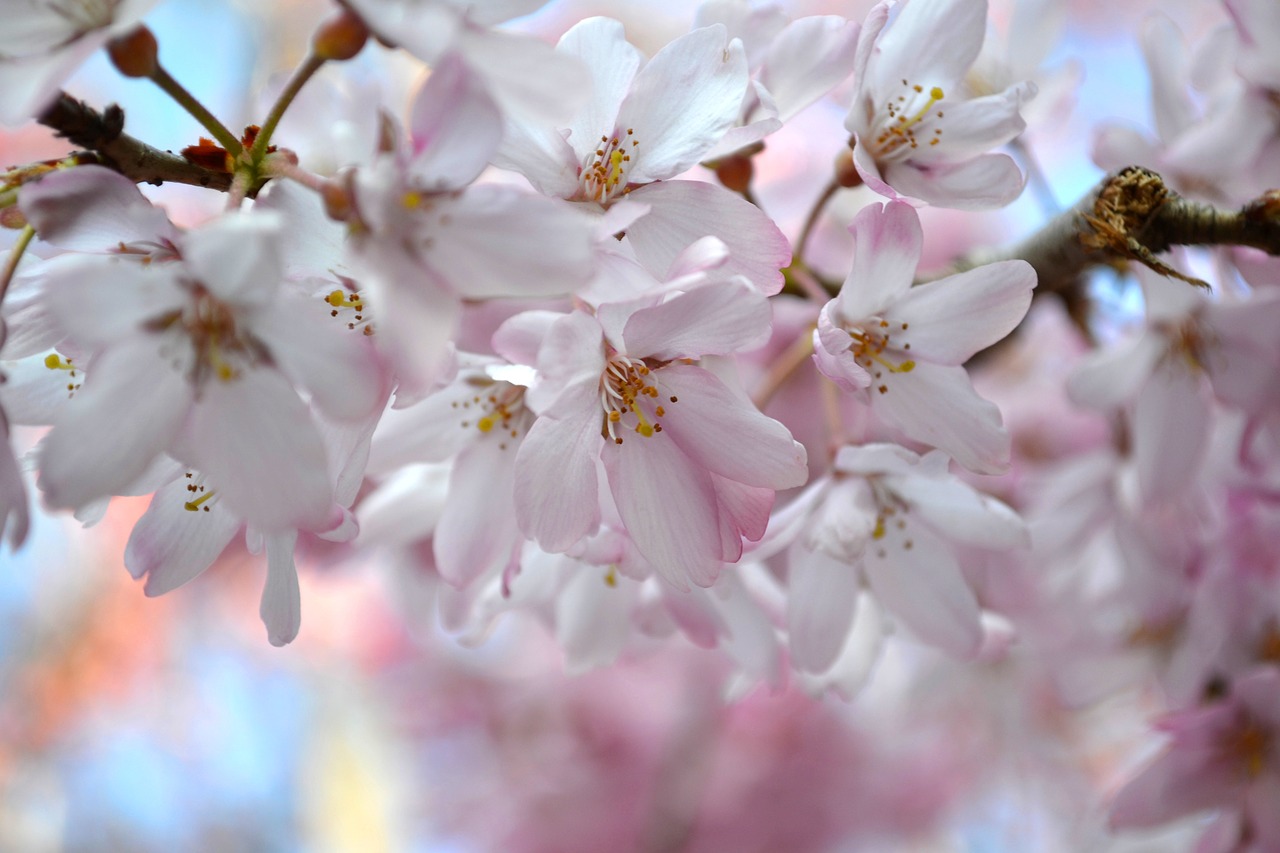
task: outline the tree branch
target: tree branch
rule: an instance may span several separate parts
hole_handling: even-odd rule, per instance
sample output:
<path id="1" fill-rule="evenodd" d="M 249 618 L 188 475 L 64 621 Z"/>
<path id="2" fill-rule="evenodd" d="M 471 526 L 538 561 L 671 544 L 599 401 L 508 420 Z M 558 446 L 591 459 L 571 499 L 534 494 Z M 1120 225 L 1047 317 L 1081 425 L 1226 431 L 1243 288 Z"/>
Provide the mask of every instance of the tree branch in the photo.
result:
<path id="1" fill-rule="evenodd" d="M 1236 245 L 1256 248 L 1280 256 L 1280 191 L 1270 191 L 1233 212 L 1183 198 L 1168 188 L 1157 173 L 1132 165 L 1108 176 L 1071 208 L 1057 216 L 1036 233 L 1009 248 L 967 259 L 959 265 L 964 269 L 998 260 L 1022 258 L 1036 268 L 1039 292 L 1065 294 L 1082 288 L 1082 275 L 1090 268 L 1102 265 L 1117 266 L 1126 261 L 1136 261 L 1164 274 L 1204 287 L 1206 283 L 1185 275 L 1154 256 L 1178 245 Z"/>
<path id="2" fill-rule="evenodd" d="M 101 114 L 85 103 L 62 93 L 54 103 L 37 118 L 40 123 L 55 130 L 59 136 L 93 153 L 97 162 L 119 172 L 135 182 L 159 185 L 165 182 L 181 183 L 225 192 L 231 188 L 232 177 L 229 173 L 212 170 L 191 163 L 179 156 L 156 149 L 135 138 L 123 133 L 124 112 L 114 103 Z"/>

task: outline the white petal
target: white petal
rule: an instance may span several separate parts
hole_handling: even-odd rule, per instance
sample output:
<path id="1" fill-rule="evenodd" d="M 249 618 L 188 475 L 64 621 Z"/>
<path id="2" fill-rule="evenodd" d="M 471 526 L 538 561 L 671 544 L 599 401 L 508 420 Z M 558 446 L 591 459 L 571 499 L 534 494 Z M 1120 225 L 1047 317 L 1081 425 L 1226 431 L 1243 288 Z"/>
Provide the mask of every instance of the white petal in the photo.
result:
<path id="1" fill-rule="evenodd" d="M 792 22 L 771 42 L 759 77 L 776 101 L 780 120 L 785 122 L 829 91 L 852 72 L 860 28 L 857 22 L 832 15 L 804 17 Z"/>
<path id="2" fill-rule="evenodd" d="M 791 258 L 790 244 L 776 225 L 758 207 L 720 186 L 694 181 L 664 181 L 637 189 L 627 197 L 630 201 L 648 203 L 650 212 L 630 225 L 626 233 L 639 261 L 656 277 L 664 279 L 682 251 L 701 238 L 714 235 L 728 246 L 730 259 L 719 269 L 727 275 L 743 275 L 767 297 L 781 291 L 784 281 L 779 269 L 789 265 Z"/>
<path id="3" fill-rule="evenodd" d="M 94 348 L 136 338 L 147 320 L 178 311 L 188 303 L 188 297 L 178 284 L 180 271 L 176 264 L 141 264 L 134 258 L 68 255 L 53 259 L 45 267 L 47 306 L 55 325 L 81 347 Z"/>
<path id="4" fill-rule="evenodd" d="M 597 462 L 602 442 L 598 421 L 582 418 L 561 420 L 543 416 L 536 421 L 522 443 L 516 457 L 515 486 L 516 511 L 520 529 L 547 551 L 563 552 L 594 531 L 599 523 Z"/>
<path id="5" fill-rule="evenodd" d="M 211 379 L 203 387 L 192 412 L 188 441 L 182 452 L 194 466 L 206 474 L 209 483 L 229 509 L 246 519 L 252 526 L 269 533 L 291 528 L 322 530 L 331 528 L 334 514 L 333 487 L 329 477 L 325 449 L 309 409 L 279 372 L 266 367 L 248 369 L 232 380 Z"/>
<path id="6" fill-rule="evenodd" d="M 886 525 L 886 536 L 868 545 L 863 561 L 864 571 L 879 602 L 921 639 L 958 657 L 970 657 L 979 650 L 982 640 L 979 607 L 972 591 L 965 582 L 954 557 L 933 534 L 909 523 L 904 531 L 891 523 Z"/>
<path id="7" fill-rule="evenodd" d="M 185 476 L 173 481 L 155 493 L 148 508 L 133 529 L 126 546 L 124 563 L 134 578 L 146 577 L 145 593 L 149 596 L 158 596 L 177 588 L 199 575 L 216 560 L 241 527 L 241 521 L 229 512 L 215 498 L 191 510 L 186 509 L 197 495 L 187 490 L 195 481 Z"/>
<path id="8" fill-rule="evenodd" d="M 511 561 L 517 545 L 523 540 L 516 522 L 514 499 L 515 439 L 508 444 L 495 435 L 487 437 L 459 455 L 450 478 L 449 493 L 433 542 L 438 570 L 446 582 L 461 588 L 484 576 L 500 573 Z"/>
<path id="9" fill-rule="evenodd" d="M 1168 348 L 1168 344 L 1164 336 L 1154 332 L 1147 332 L 1139 336 L 1128 339 L 1108 349 L 1096 351 L 1085 357 L 1068 378 L 1066 386 L 1070 399 L 1075 403 L 1106 411 L 1120 407 L 1134 398 Z"/>
<path id="10" fill-rule="evenodd" d="M 182 241 L 183 258 L 188 270 L 219 299 L 240 305 L 257 306 L 268 304 L 274 297 L 283 278 L 283 258 L 280 247 L 284 239 L 284 224 L 277 215 L 268 211 L 228 214 L 199 229 L 188 233 Z"/>
<path id="11" fill-rule="evenodd" d="M 667 435 L 658 434 L 647 438 L 636 435 L 627 435 L 621 445 L 607 444 L 602 454 L 611 490 L 621 518 L 637 548 L 661 576 L 678 589 L 688 590 L 690 580 L 702 587 L 712 586 L 721 569 L 721 542 L 716 507 L 716 495 L 708 473 L 687 457 Z"/>
<path id="12" fill-rule="evenodd" d="M 976 352 L 997 342 L 1015 329 L 1027 312 L 1036 280 L 1034 269 L 1026 261 L 1014 260 L 987 265 L 910 289 L 885 312 L 885 319 L 890 322 L 891 346 L 900 350 L 904 340 L 911 343 L 910 356 L 945 364 L 962 364 Z M 907 324 L 910 328 L 900 329 L 900 324 Z"/>
<path id="13" fill-rule="evenodd" d="M 608 18 L 594 17 L 580 21 L 564 34 L 557 45 L 557 52 L 576 58 L 591 71 L 592 85 L 590 98 L 570 123 L 568 141 L 580 162 L 597 148 L 600 137 L 612 135 L 616 128 L 618 111 L 630 89 L 643 58 L 639 50 L 627 42 L 622 22 Z"/>
<path id="14" fill-rule="evenodd" d="M 144 472 L 154 458 L 167 450 L 191 407 L 192 391 L 187 379 L 171 368 L 159 352 L 159 341 L 148 335 L 115 346 L 93 359 L 92 372 L 69 405 L 64 408 L 44 444 L 40 465 L 40 485 L 50 506 L 75 508 L 95 499 L 119 493 Z"/>
<path id="15" fill-rule="evenodd" d="M 267 537 L 266 546 L 268 572 L 260 603 L 260 616 L 267 630 L 269 642 L 274 646 L 282 646 L 294 641 L 300 628 L 300 591 L 293 553 L 297 535 L 295 530 Z"/>
<path id="16" fill-rule="evenodd" d="M 425 258 L 459 294 L 471 298 L 563 296 L 586 284 L 594 273 L 593 241 L 589 219 L 565 202 L 494 185 L 476 185 L 447 205 L 442 204 Z"/>
<path id="17" fill-rule="evenodd" d="M 985 154 L 961 163 L 949 164 L 938 164 L 922 167 L 910 161 L 890 164 L 884 169 L 884 180 L 903 196 L 918 199 L 931 205 L 960 210 L 986 210 L 1005 206 L 1017 198 L 1021 193 L 1025 180 L 1015 161 L 1006 154 Z"/>
<path id="18" fill-rule="evenodd" d="M 627 321 L 622 334 L 628 355 L 666 360 L 715 354 L 730 354 L 738 350 L 754 349 L 768 341 L 772 312 L 765 296 L 742 282 L 709 282 L 658 305 L 636 311 Z"/>
<path id="19" fill-rule="evenodd" d="M 665 45 L 638 74 L 631 91 L 619 110 L 617 128 L 620 132 L 633 129 L 638 149 L 627 177 L 631 182 L 642 183 L 673 178 L 693 166 L 736 122 L 748 83 L 748 72 L 744 49 L 738 40 L 729 41 L 724 26 L 712 25 L 689 33 Z"/>
<path id="20" fill-rule="evenodd" d="M 789 551 L 789 589 L 787 619 L 792 659 L 797 668 L 814 673 L 824 672 L 835 663 L 850 631 L 861 577 L 855 565 L 797 546 Z"/>
<path id="21" fill-rule="evenodd" d="M 892 490 L 909 503 L 911 515 L 920 519 L 948 539 L 985 548 L 1005 550 L 1030 545 L 1027 526 L 1013 509 L 996 499 L 978 492 L 959 478 L 948 474 L 940 477 L 913 476 L 892 478 Z"/>
<path id="22" fill-rule="evenodd" d="M 78 251 L 103 252 L 115 250 L 121 243 L 169 243 L 176 238 L 177 232 L 163 210 L 156 207 L 139 191 L 135 183 L 113 170 L 93 164 L 56 172 L 37 181 L 23 185 L 20 194 L 20 208 L 41 239 L 61 248 Z"/>
<path id="23" fill-rule="evenodd" d="M 1157 367 L 1139 393 L 1134 405 L 1132 435 L 1135 459 L 1142 495 L 1149 502 L 1162 501 L 1178 495 L 1198 477 L 1207 449 L 1213 409 L 1208 386 L 1203 375 L 1179 363 L 1168 361 Z"/>
<path id="24" fill-rule="evenodd" d="M 1006 470 L 1010 461 L 1011 438 L 1003 426 L 999 407 L 975 393 L 964 367 L 939 366 L 922 361 L 910 373 L 891 373 L 886 371 L 873 379 L 872 387 L 868 390 L 873 410 L 889 424 L 899 429 L 909 437 L 945 451 L 963 466 L 974 472 L 992 474 Z"/>
<path id="25" fill-rule="evenodd" d="M 858 321 L 875 316 L 910 288 L 922 250 L 923 238 L 918 215 L 910 205 L 899 202 L 869 205 L 859 212 L 849 229 L 854 239 L 854 256 L 851 270 L 837 297 L 840 318 L 845 321 Z"/>
<path id="26" fill-rule="evenodd" d="M 710 372 L 694 365 L 673 364 L 654 373 L 665 414 L 661 419 L 664 429 L 695 464 L 736 482 L 777 490 L 803 485 L 808 479 L 805 448 L 793 439 L 786 427 L 758 411 L 750 402 L 735 394 Z"/>
<path id="27" fill-rule="evenodd" d="M 448 56 L 436 65 L 414 101 L 411 109 L 410 124 L 414 152 L 409 169 L 417 188 L 430 191 L 459 189 L 471 183 L 487 166 L 502 137 L 503 129 L 502 116 L 483 84 L 457 56 Z"/>
<path id="28" fill-rule="evenodd" d="M 875 88 L 879 93 L 897 85 L 904 76 L 911 83 L 927 87 L 961 80 L 979 54 L 985 35 L 987 12 L 987 0 L 912 0 L 901 7 L 901 12 L 880 38 L 877 45 L 879 53 L 875 61 Z"/>

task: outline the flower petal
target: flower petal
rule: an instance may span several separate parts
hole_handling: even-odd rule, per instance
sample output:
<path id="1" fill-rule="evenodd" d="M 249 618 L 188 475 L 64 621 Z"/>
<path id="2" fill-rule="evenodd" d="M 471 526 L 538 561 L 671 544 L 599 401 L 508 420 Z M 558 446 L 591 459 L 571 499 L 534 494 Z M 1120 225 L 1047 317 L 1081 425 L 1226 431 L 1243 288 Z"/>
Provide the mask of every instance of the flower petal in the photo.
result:
<path id="1" fill-rule="evenodd" d="M 672 364 L 652 374 L 664 400 L 663 435 L 669 435 L 694 464 L 739 483 L 778 490 L 803 485 L 808 478 L 805 450 L 782 424 L 762 414 L 746 399 L 735 394 L 711 372 L 693 365 Z"/>
<path id="2" fill-rule="evenodd" d="M 720 355 L 756 348 L 768 340 L 772 315 L 766 296 L 740 280 L 706 283 L 655 306 L 638 310 L 627 320 L 622 333 L 627 353 L 635 357 L 650 357 L 665 361 L 714 354 Z"/>
<path id="3" fill-rule="evenodd" d="M 195 578 L 213 563 L 231 541 L 241 526 L 241 522 L 215 499 L 189 512 L 192 493 L 187 490 L 194 480 L 188 476 L 175 479 L 155 493 L 147 510 L 135 525 L 127 544 L 123 561 L 133 578 L 146 577 L 145 593 L 149 596 L 163 595 Z"/>
<path id="4" fill-rule="evenodd" d="M 878 315 L 886 306 L 902 296 L 911 286 L 921 254 L 923 237 L 918 215 L 910 205 L 900 202 L 868 205 L 860 211 L 849 228 L 854 240 L 854 255 L 851 270 L 836 298 L 841 321 L 858 321 Z"/>
<path id="5" fill-rule="evenodd" d="M 134 182 L 115 171 L 97 165 L 86 165 L 55 172 L 35 182 L 24 184 L 19 195 L 19 207 L 42 240 L 64 249 L 88 252 L 114 251 L 123 243 L 150 243 L 171 242 L 177 238 L 177 232 L 164 211 L 154 206 L 139 190 Z"/>
<path id="6" fill-rule="evenodd" d="M 861 577 L 854 565 L 802 547 L 794 547 L 789 552 L 789 565 L 787 625 L 792 659 L 798 669 L 813 673 L 823 673 L 836 662 L 850 632 Z"/>
<path id="7" fill-rule="evenodd" d="M 541 416 L 528 432 L 516 456 L 514 489 L 517 518 L 521 531 L 547 551 L 564 552 L 596 529 L 600 519 L 597 466 L 602 440 L 598 421 L 580 417 L 562 419 Z"/>
<path id="8" fill-rule="evenodd" d="M 300 591 L 293 553 L 297 535 L 295 530 L 269 536 L 266 539 L 267 577 L 260 603 L 260 616 L 267 630 L 269 642 L 276 647 L 286 645 L 295 639 L 300 627 Z"/>

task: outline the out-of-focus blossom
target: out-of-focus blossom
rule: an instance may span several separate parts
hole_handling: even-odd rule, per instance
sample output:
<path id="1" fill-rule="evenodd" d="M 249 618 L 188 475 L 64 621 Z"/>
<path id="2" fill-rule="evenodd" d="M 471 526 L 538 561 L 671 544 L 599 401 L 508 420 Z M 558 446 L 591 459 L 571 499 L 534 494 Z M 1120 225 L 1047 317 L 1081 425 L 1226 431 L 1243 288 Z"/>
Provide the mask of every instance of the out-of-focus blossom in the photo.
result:
<path id="1" fill-rule="evenodd" d="M 0 35 L 0 122 L 15 125 L 33 117 L 55 96 L 59 88 L 86 58 L 109 40 L 132 29 L 159 0 L 9 0 L 4 8 L 5 26 Z"/>
<path id="2" fill-rule="evenodd" d="M 1275 806 L 1280 796 L 1280 670 L 1268 666 L 1236 679 L 1226 697 L 1200 707 L 1170 714 L 1159 725 L 1173 739 L 1165 752 L 1118 793 L 1111 812 L 1112 825 L 1118 828 L 1151 827 L 1208 809 L 1222 809 L 1233 831 L 1218 827 L 1214 833 L 1229 832 L 1233 837 L 1229 849 L 1280 849 L 1280 813 Z"/>
<path id="3" fill-rule="evenodd" d="M 797 544 L 788 551 L 789 579 L 788 622 L 793 657 L 798 668 L 813 673 L 827 673 L 841 656 L 851 629 L 860 588 L 867 583 L 876 600 L 920 638 L 960 657 L 974 654 L 983 640 L 978 603 L 952 552 L 957 542 L 1002 551 L 1029 544 L 1026 526 L 1008 506 L 973 489 L 947 471 L 948 458 L 937 450 L 923 458 L 895 445 L 877 444 L 840 449 L 832 476 L 815 485 L 812 495 L 800 499 L 808 514 Z"/>

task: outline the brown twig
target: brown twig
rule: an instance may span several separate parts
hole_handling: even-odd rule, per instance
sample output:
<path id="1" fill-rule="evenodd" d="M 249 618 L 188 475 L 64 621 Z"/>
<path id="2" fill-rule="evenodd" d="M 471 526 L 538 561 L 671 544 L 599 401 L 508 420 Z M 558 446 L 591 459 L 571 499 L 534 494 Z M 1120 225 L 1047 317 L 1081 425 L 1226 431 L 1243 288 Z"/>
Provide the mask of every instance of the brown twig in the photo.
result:
<path id="1" fill-rule="evenodd" d="M 136 182 L 159 185 L 165 182 L 181 183 L 225 192 L 231 188 L 232 175 L 193 164 L 174 154 L 156 149 L 123 132 L 124 113 L 117 105 L 111 105 L 101 113 L 85 103 L 62 93 L 55 102 L 37 118 L 40 123 L 55 130 L 59 136 L 93 153 L 100 164 L 113 169 Z"/>

